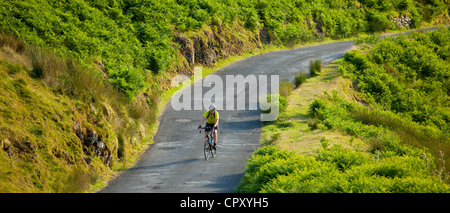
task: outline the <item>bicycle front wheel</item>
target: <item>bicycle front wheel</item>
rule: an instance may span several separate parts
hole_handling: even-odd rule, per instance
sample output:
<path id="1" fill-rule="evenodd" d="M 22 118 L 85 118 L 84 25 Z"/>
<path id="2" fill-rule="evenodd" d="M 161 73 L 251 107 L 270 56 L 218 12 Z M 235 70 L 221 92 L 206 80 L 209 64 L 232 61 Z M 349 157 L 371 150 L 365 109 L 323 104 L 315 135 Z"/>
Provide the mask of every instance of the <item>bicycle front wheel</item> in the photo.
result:
<path id="1" fill-rule="evenodd" d="M 214 146 L 214 141 L 213 139 L 212 144 L 211 148 L 210 146 L 211 157 L 214 158 L 216 157 L 217 145 L 215 145 L 214 149 L 212 146 Z"/>
<path id="2" fill-rule="evenodd" d="M 204 154 L 205 160 L 209 160 L 208 159 L 210 155 L 211 150 L 209 144 L 209 138 L 205 138 L 204 145 Z"/>

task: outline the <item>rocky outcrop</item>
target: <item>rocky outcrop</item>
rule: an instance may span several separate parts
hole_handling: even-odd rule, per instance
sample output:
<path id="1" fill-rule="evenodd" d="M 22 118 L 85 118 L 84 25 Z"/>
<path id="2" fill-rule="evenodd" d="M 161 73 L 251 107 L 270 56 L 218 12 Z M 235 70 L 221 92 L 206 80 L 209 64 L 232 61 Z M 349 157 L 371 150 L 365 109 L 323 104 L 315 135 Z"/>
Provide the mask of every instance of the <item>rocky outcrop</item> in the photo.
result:
<path id="1" fill-rule="evenodd" d="M 244 28 L 238 23 L 234 26 L 223 27 L 222 25 L 214 25 L 210 27 L 210 29 L 201 31 L 200 33 L 190 37 L 187 37 L 181 34 L 177 35 L 175 40 L 180 46 L 179 51 L 191 68 L 196 64 L 198 64 L 209 67 L 213 66 L 217 60 L 239 55 L 247 51 L 255 49 L 262 46 L 260 37 L 265 35 L 258 32 L 253 32 Z"/>
<path id="2" fill-rule="evenodd" d="M 403 16 L 395 17 L 391 20 L 398 26 L 402 28 L 406 28 L 410 27 L 411 23 L 412 25 L 412 20 L 406 15 L 401 15 Z"/>
<path id="3" fill-rule="evenodd" d="M 85 155 L 85 159 L 87 164 L 90 165 L 91 162 L 91 158 L 93 158 L 97 156 L 101 158 L 105 165 L 109 165 L 111 161 L 111 152 L 106 145 L 102 140 L 102 136 L 98 135 L 94 130 L 86 128 L 82 128 L 80 124 L 78 123 L 77 123 L 75 128 L 75 132 L 77 136 L 80 140 L 83 148 L 83 151 Z"/>
<path id="4" fill-rule="evenodd" d="M 192 40 L 189 39 L 179 34 L 179 35 L 176 36 L 176 42 L 181 45 L 180 46 L 179 50 L 181 54 L 185 57 L 186 60 L 189 64 L 191 66 L 193 65 L 195 61 L 194 58 L 195 60 L 194 54 L 195 56 L 195 51 Z"/>

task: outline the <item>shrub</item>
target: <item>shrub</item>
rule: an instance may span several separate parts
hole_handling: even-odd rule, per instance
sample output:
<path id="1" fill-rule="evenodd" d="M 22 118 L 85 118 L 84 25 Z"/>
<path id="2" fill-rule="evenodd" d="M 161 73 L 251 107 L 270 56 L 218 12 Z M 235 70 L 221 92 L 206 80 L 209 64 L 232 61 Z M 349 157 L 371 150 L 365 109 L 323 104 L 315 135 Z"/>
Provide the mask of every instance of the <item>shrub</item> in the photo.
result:
<path id="1" fill-rule="evenodd" d="M 348 149 L 342 147 L 338 145 L 335 145 L 328 149 L 319 150 L 319 151 L 316 157 L 316 160 L 323 161 L 325 161 L 333 163 L 339 171 L 344 171 L 348 169 L 353 166 L 357 166 L 369 162 L 370 158 L 367 155 L 360 152 L 355 152 Z"/>
<path id="2" fill-rule="evenodd" d="M 321 120 L 324 120 L 325 118 L 326 101 L 322 99 L 318 98 L 313 101 L 309 107 L 309 111 L 308 112 L 311 117 L 313 117 L 317 118 Z"/>
<path id="3" fill-rule="evenodd" d="M 339 190 L 330 189 L 328 190 L 324 188 L 339 188 L 337 187 L 329 187 L 338 185 L 337 181 L 341 182 L 344 181 L 340 177 L 342 176 L 336 168 L 327 162 L 314 160 L 312 157 L 303 157 L 298 160 L 303 162 L 297 164 L 293 172 L 287 175 L 280 175 L 275 178 L 263 186 L 260 192 L 265 193 L 307 193 L 330 192 L 336 192 Z"/>
<path id="4" fill-rule="evenodd" d="M 325 136 L 321 138 L 320 142 L 323 149 L 327 149 L 330 144 L 330 140 L 328 138 L 327 140 Z"/>
<path id="5" fill-rule="evenodd" d="M 110 76 L 110 81 L 117 89 L 125 94 L 130 98 L 134 97 L 145 88 L 146 84 L 145 86 L 144 78 L 136 69 L 132 68 L 123 68 L 116 73 L 112 73 Z"/>
<path id="6" fill-rule="evenodd" d="M 440 51 L 450 43 L 441 36 L 448 36 L 450 32 L 447 28 L 430 32 L 414 33 L 393 38 L 385 38 L 376 43 L 372 49 L 366 54 L 356 51 L 349 52 L 344 55 L 345 62 L 342 68 L 345 74 L 355 81 L 359 90 L 366 96 L 366 102 L 371 102 L 398 115 L 369 110 L 357 110 L 349 115 L 355 119 L 369 125 L 381 125 L 394 132 L 405 143 L 421 148 L 425 147 L 430 150 L 435 157 L 439 158 L 439 149 L 450 149 L 448 146 L 442 144 L 448 143 L 444 136 L 449 128 L 449 119 L 444 99 L 448 97 L 448 89 L 443 85 L 448 85 L 447 79 L 449 70 L 447 60 L 440 55 Z M 398 150 L 398 142 L 393 143 L 387 140 L 380 141 L 382 137 L 377 136 L 375 140 L 371 140 L 371 150 L 385 150 L 394 147 Z M 351 131 L 356 130 L 347 126 L 347 130 Z M 403 150 L 395 152 L 403 152 L 408 150 Z"/>
<path id="7" fill-rule="evenodd" d="M 295 83 L 295 87 L 297 88 L 304 83 L 305 83 L 307 78 L 305 73 L 304 72 L 300 72 L 295 76 L 294 83 Z"/>
<path id="8" fill-rule="evenodd" d="M 430 171 L 427 169 L 425 160 L 418 157 L 410 156 L 394 156 L 381 159 L 376 162 L 372 162 L 358 167 L 354 167 L 351 173 L 355 173 L 367 175 L 372 176 L 382 176 L 388 178 L 403 178 L 407 177 L 428 178 L 430 177 Z"/>
<path id="9" fill-rule="evenodd" d="M 248 167 L 242 180 L 237 189 L 240 192 L 287 193 L 334 193 L 338 192 L 351 193 L 374 193 L 424 192 L 450 192 L 450 187 L 436 177 L 431 177 L 424 161 L 418 157 L 404 156 L 393 156 L 380 159 L 373 159 L 368 155 L 361 152 L 355 152 L 339 146 L 335 146 L 326 150 L 320 150 L 316 157 L 301 156 L 270 146 L 260 148 L 252 156 L 247 165 Z"/>
<path id="10" fill-rule="evenodd" d="M 282 151 L 277 148 L 273 146 L 264 146 L 253 153 L 251 157 L 247 161 L 246 169 L 244 176 L 241 181 L 237 187 L 238 191 L 243 192 L 259 192 L 262 182 L 262 176 L 258 178 L 254 175 L 257 173 L 267 164 L 271 162 L 276 159 L 281 160 L 289 159 L 295 155 L 292 152 Z"/>
<path id="11" fill-rule="evenodd" d="M 388 18 L 387 14 L 385 13 L 380 12 L 374 9 L 369 9 L 366 14 L 366 19 L 368 23 L 368 27 L 367 31 L 370 32 L 376 32 L 385 31 L 389 29 L 395 29 L 395 24 L 391 21 Z"/>
<path id="12" fill-rule="evenodd" d="M 307 119 L 307 124 L 309 128 L 310 126 L 311 131 L 312 130 L 318 129 L 319 123 L 320 125 L 320 120 L 315 117 Z"/>

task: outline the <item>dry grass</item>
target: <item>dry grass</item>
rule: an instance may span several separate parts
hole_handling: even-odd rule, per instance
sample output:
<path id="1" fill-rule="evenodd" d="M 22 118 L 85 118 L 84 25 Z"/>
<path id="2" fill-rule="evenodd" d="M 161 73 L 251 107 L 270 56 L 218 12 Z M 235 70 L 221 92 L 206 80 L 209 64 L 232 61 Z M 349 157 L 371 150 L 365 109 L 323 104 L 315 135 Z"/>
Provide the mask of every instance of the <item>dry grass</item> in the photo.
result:
<path id="1" fill-rule="evenodd" d="M 284 80 L 280 82 L 279 91 L 279 93 L 281 96 L 288 97 L 294 89 L 294 88 L 291 82 L 287 81 L 288 80 Z"/>
<path id="2" fill-rule="evenodd" d="M 149 109 L 149 101 L 156 103 L 159 97 L 149 92 L 132 100 L 124 97 L 103 77 L 101 71 L 83 67 L 75 60 L 59 57 L 50 50 L 27 45 L 12 36 L 0 33 L 0 152 L 0 192 L 83 192 L 97 189 L 105 185 L 105 181 L 109 178 L 116 168 L 128 168 L 138 157 L 138 151 L 142 151 L 148 144 L 150 132 L 148 120 L 155 121 L 157 110 Z M 76 124 L 85 129 L 95 130 L 112 153 L 114 161 L 110 167 L 97 157 L 92 159 L 89 167 L 86 163 L 86 157 L 92 154 L 84 154 L 84 149 L 74 131 Z M 131 147 L 137 151 L 130 152 Z"/>

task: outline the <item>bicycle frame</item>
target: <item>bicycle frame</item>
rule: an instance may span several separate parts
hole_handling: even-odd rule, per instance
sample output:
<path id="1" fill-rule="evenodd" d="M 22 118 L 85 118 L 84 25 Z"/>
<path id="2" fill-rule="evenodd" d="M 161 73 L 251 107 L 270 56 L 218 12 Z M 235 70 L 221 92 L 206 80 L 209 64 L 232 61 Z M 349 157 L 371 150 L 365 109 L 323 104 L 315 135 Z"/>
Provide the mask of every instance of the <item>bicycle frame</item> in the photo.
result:
<path id="1" fill-rule="evenodd" d="M 211 145 L 213 138 L 214 140 L 214 131 L 210 128 L 203 127 L 200 129 L 205 129 L 207 137 L 207 138 L 212 139 L 209 141 Z"/>

